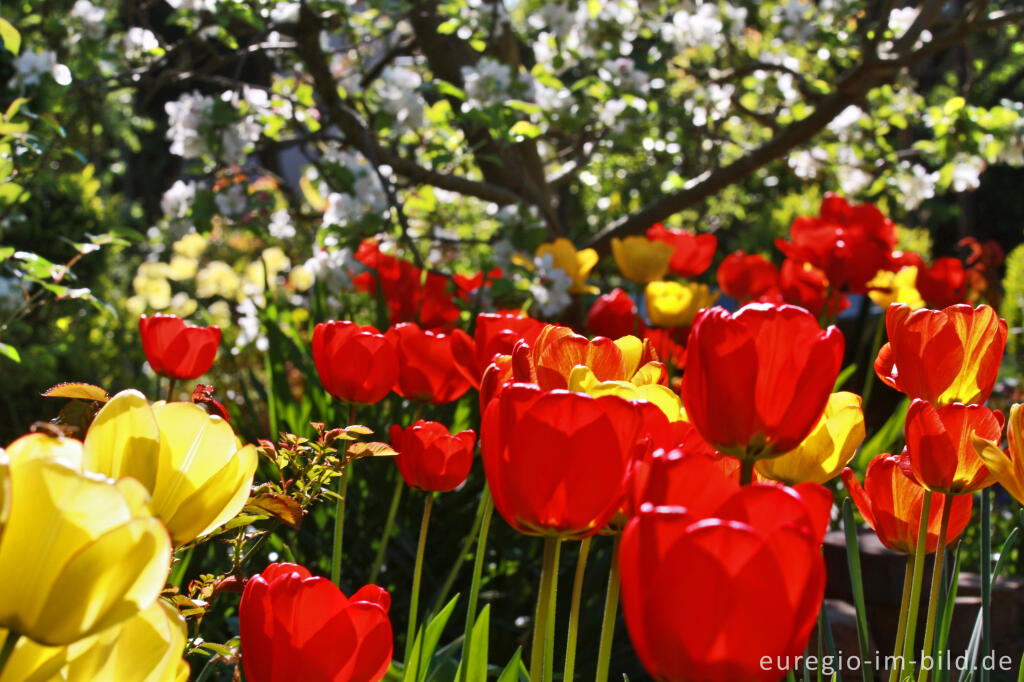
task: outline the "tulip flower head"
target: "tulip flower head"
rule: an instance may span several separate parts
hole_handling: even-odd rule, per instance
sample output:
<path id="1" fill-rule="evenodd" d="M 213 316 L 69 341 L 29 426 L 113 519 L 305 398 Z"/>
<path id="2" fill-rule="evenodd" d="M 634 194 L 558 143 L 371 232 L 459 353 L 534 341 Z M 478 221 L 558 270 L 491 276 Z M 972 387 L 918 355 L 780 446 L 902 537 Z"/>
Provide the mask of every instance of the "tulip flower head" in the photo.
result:
<path id="1" fill-rule="evenodd" d="M 712 294 L 706 284 L 691 283 L 687 285 L 672 281 L 648 282 L 645 292 L 647 314 L 653 324 L 660 327 L 686 327 L 690 326 L 699 310 L 710 306 L 718 299 L 718 293 Z"/>
<path id="2" fill-rule="evenodd" d="M 243 670 L 248 682 L 376 682 L 384 676 L 392 659 L 393 637 L 389 616 L 390 596 L 387 591 L 374 585 L 367 585 L 348 598 L 329 579 L 311 576 L 307 568 L 293 564 L 273 564 L 246 583 L 239 608 L 240 633 Z"/>
<path id="3" fill-rule="evenodd" d="M 473 338 L 461 330 L 453 330 L 451 337 L 452 349 L 458 366 L 474 388 L 479 388 L 483 373 L 497 355 L 510 355 L 516 343 L 521 339 L 531 344 L 546 324 L 516 311 L 512 312 L 482 313 L 477 316 Z"/>
<path id="4" fill-rule="evenodd" d="M 629 295 L 621 288 L 617 288 L 598 297 L 591 307 L 586 319 L 586 327 L 592 334 L 614 339 L 629 335 L 641 335 L 644 326 L 639 317 L 635 303 Z"/>
<path id="5" fill-rule="evenodd" d="M 889 386 L 910 396 L 941 405 L 957 402 L 969 404 L 986 402 L 993 389 L 1007 340 L 1007 325 L 990 306 L 983 305 L 973 310 L 969 305 L 955 305 L 940 311 L 927 309 L 913 311 L 907 304 L 893 304 L 886 311 L 886 328 L 889 340 L 880 350 L 875 362 L 875 370 L 880 379 Z"/>
<path id="6" fill-rule="evenodd" d="M 823 414 L 841 365 L 844 345 L 843 337 L 835 326 L 822 330 L 813 316 L 802 308 L 787 305 L 749 304 L 733 314 L 717 307 L 699 312 L 690 335 L 682 393 L 686 412 L 703 437 L 719 451 L 749 461 L 776 456 L 794 449 L 808 436 Z"/>
<path id="7" fill-rule="evenodd" d="M 622 275 L 628 280 L 642 284 L 663 279 L 669 269 L 674 250 L 672 246 L 660 241 L 654 241 L 642 236 L 628 236 L 623 239 L 613 238 L 611 242 L 612 253 Z"/>
<path id="8" fill-rule="evenodd" d="M 644 418 L 637 405 L 615 396 L 594 397 L 562 390 L 545 391 L 535 385 L 518 383 L 505 386 L 487 407 L 482 426 L 482 452 L 484 468 L 497 511 L 514 528 L 521 533 L 579 539 L 593 535 L 606 525 L 621 505 L 627 472 L 631 461 L 647 444 L 640 436 Z"/>
<path id="9" fill-rule="evenodd" d="M 592 285 L 587 285 L 586 281 L 591 271 L 598 261 L 598 254 L 594 249 L 589 248 L 578 251 L 571 241 L 565 238 L 559 238 L 554 241 L 543 244 L 537 249 L 535 255 L 539 257 L 550 254 L 552 258 L 554 267 L 559 268 L 566 272 L 572 283 L 568 291 L 574 293 L 598 293 L 598 288 Z"/>
<path id="10" fill-rule="evenodd" d="M 621 539 L 619 565 L 621 573 L 623 610 L 629 635 L 641 662 L 654 679 L 670 682 L 776 682 L 804 649 L 822 603 L 826 575 L 820 547 L 828 522 L 832 495 L 818 485 L 805 484 L 792 488 L 762 482 L 743 487 L 727 477 L 713 459 L 676 452 L 655 454 L 646 501 L 627 526 Z"/>
<path id="11" fill-rule="evenodd" d="M 916 287 L 918 272 L 918 265 L 905 265 L 895 272 L 881 269 L 868 284 L 868 295 L 875 304 L 884 309 L 894 303 L 903 303 L 908 305 L 912 311 L 925 307 L 925 303 Z"/>
<path id="12" fill-rule="evenodd" d="M 465 481 L 472 466 L 476 434 L 471 429 L 452 435 L 442 423 L 420 420 L 405 429 L 395 423 L 390 430 L 391 444 L 398 453 L 394 460 L 407 485 L 423 490 L 445 492 L 453 490 Z"/>
<path id="13" fill-rule="evenodd" d="M 769 296 L 778 294 L 780 272 L 776 266 L 760 254 L 747 254 L 742 251 L 735 251 L 722 260 L 717 271 L 717 280 L 722 291 L 727 295 L 743 303 Z"/>
<path id="14" fill-rule="evenodd" d="M 963 303 L 965 299 L 966 291 L 967 274 L 962 263 L 958 258 L 946 257 L 938 259 L 929 266 L 922 265 L 919 269 L 916 281 L 917 288 L 929 307 L 940 309 Z"/>
<path id="15" fill-rule="evenodd" d="M 161 376 L 182 380 L 192 380 L 206 373 L 212 367 L 221 338 L 221 330 L 218 326 L 200 327 L 188 324 L 177 316 L 158 313 L 152 316 L 141 315 L 139 319 L 139 326 L 143 347 L 147 360 L 154 372 Z"/>
<path id="16" fill-rule="evenodd" d="M 978 405 L 951 404 L 937 407 L 923 400 L 915 399 L 907 411 L 905 433 L 911 471 L 918 482 L 930 490 L 952 494 L 972 493 L 990 485 L 996 480 L 972 445 L 972 436 L 990 441 L 1000 441 L 1003 424 L 1003 413 Z"/>
<path id="17" fill-rule="evenodd" d="M 837 476 L 853 457 L 866 436 L 861 396 L 847 392 L 837 392 L 830 396 L 823 415 L 812 431 L 796 449 L 774 458 L 756 461 L 756 469 L 762 476 L 791 485 L 802 482 L 824 483 Z"/>
<path id="18" fill-rule="evenodd" d="M 910 555 L 915 553 L 925 490 L 909 473 L 910 464 L 905 453 L 898 456 L 883 454 L 872 459 L 868 466 L 862 487 L 851 468 L 844 469 L 842 479 L 860 513 L 885 546 L 894 551 Z M 958 495 L 948 502 L 951 509 L 946 541 L 946 546 L 955 542 L 970 521 L 973 497 L 969 495 Z M 929 509 L 926 545 L 926 553 L 935 552 L 938 543 L 943 505 L 933 503 Z"/>
<path id="19" fill-rule="evenodd" d="M 350 403 L 373 404 L 378 402 L 391 392 L 398 378 L 398 358 L 394 348 L 378 330 L 370 325 L 362 326 L 350 321 L 317 323 L 312 336 L 312 353 L 317 372 L 326 390 L 337 399 Z"/>
<path id="20" fill-rule="evenodd" d="M 67 661 L 67 646 L 45 646 L 25 637 L 19 637 L 0 675 L 0 682 L 15 682 L 61 680 L 67 679 L 60 674 Z M 0 628 L 0 641 L 6 641 L 9 634 L 8 630 Z"/>
<path id="21" fill-rule="evenodd" d="M 712 234 L 698 234 L 685 230 L 669 229 L 660 223 L 656 223 L 645 232 L 648 240 L 664 242 L 672 247 L 673 251 L 670 263 L 670 268 L 674 275 L 684 278 L 690 278 L 698 276 L 708 269 L 710 265 L 717 247 L 717 237 Z"/>
<path id="22" fill-rule="evenodd" d="M 1010 409 L 1010 414 L 1007 426 L 1008 452 L 1004 452 L 999 446 L 999 439 L 988 439 L 978 434 L 972 435 L 972 443 L 978 456 L 982 460 L 998 482 L 1019 502 L 1024 506 L 1024 404 L 1015 404 Z"/>
<path id="23" fill-rule="evenodd" d="M 471 385 L 456 360 L 453 350 L 452 336 L 423 330 L 415 323 L 401 323 L 389 329 L 385 335 L 397 353 L 399 373 L 395 391 L 404 398 L 432 404 L 445 404 L 456 400 L 466 393 Z"/>
<path id="24" fill-rule="evenodd" d="M 142 483 L 151 495 L 154 513 L 165 523 L 176 546 L 209 533 L 238 514 L 248 498 L 257 463 L 255 446 L 243 446 L 228 423 L 192 403 L 158 403 L 151 406 L 142 394 L 132 389 L 116 395 L 100 410 L 86 435 L 84 446 L 85 469 L 117 478 L 130 476 Z"/>
<path id="25" fill-rule="evenodd" d="M 147 492 L 139 482 L 128 477 L 117 481 L 82 473 L 83 451 L 80 441 L 59 439 L 38 433 L 20 438 L 9 446 L 11 504 L 9 517 L 0 537 L 0 582 L 4 587 L 4 598 L 0 600 L 0 626 L 50 646 L 69 644 L 124 621 L 151 605 L 164 585 L 170 568 L 171 544 L 167 531 L 152 513 Z"/>

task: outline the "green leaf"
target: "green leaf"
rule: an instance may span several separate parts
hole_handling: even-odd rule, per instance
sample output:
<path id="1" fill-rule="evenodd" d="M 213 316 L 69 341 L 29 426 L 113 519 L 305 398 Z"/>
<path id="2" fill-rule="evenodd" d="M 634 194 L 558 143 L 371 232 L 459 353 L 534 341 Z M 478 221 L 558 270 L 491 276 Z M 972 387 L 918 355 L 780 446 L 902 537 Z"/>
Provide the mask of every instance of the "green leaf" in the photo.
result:
<path id="1" fill-rule="evenodd" d="M 856 371 L 858 366 L 854 363 L 843 369 L 839 374 L 834 385 L 833 392 L 839 391 L 845 383 Z"/>
<path id="2" fill-rule="evenodd" d="M 541 133 L 540 127 L 528 121 L 518 121 L 509 129 L 509 137 L 525 139 L 530 139 L 538 137 Z"/>
<path id="3" fill-rule="evenodd" d="M 515 653 L 506 666 L 500 674 L 497 682 L 520 682 L 523 680 L 528 680 L 528 673 L 521 659 L 521 647 Z"/>
<path id="4" fill-rule="evenodd" d="M 0 355 L 4 356 L 16 363 L 20 363 L 20 355 L 15 347 L 0 342 Z"/>
<path id="5" fill-rule="evenodd" d="M 11 23 L 0 17 L 0 39 L 2 39 L 4 48 L 13 54 L 17 55 L 19 53 L 21 44 L 21 36 L 19 32 Z"/>
<path id="6" fill-rule="evenodd" d="M 464 664 L 468 666 L 467 681 L 472 682 L 487 682 L 487 669 L 489 634 L 489 604 L 484 606 L 474 624 L 471 638 L 470 655 L 469 660 L 460 662 L 459 679 L 461 679 L 461 666 Z"/>
<path id="7" fill-rule="evenodd" d="M 422 682 L 426 679 L 430 661 L 436 649 L 442 633 L 459 598 L 457 593 L 441 611 L 430 619 L 425 628 L 419 628 L 415 641 L 410 653 L 410 661 L 405 662 L 406 666 L 403 678 L 404 682 Z"/>

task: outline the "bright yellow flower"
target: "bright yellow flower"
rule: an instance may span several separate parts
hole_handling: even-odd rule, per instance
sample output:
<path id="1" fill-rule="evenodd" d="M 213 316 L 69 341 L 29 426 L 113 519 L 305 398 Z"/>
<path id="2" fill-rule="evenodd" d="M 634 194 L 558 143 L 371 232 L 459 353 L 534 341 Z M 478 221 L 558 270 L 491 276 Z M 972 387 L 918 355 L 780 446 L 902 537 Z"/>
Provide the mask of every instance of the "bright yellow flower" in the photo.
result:
<path id="1" fill-rule="evenodd" d="M 868 284 L 868 295 L 872 301 L 885 310 L 891 303 L 906 303 L 913 310 L 925 307 L 925 303 L 916 287 L 916 281 L 918 269 L 916 266 L 905 266 L 896 272 L 880 270 Z"/>
<path id="2" fill-rule="evenodd" d="M 176 281 L 182 281 L 194 278 L 198 270 L 198 259 L 176 254 L 171 257 L 168 269 L 168 277 Z"/>
<path id="3" fill-rule="evenodd" d="M 152 495 L 153 513 L 165 523 L 176 546 L 207 534 L 237 515 L 247 500 L 257 464 L 257 455 L 254 445 L 243 446 L 228 423 L 192 403 L 158 403 L 151 406 L 139 391 L 127 390 L 115 395 L 98 413 L 85 438 L 85 468 L 114 477 L 131 476 L 140 481 Z"/>
<path id="4" fill-rule="evenodd" d="M 708 286 L 704 284 L 692 283 L 686 285 L 672 281 L 657 281 L 648 283 L 645 292 L 647 314 L 654 325 L 662 327 L 679 327 L 692 325 L 694 318 L 699 310 L 710 306 L 718 299 L 719 293 L 711 293 Z"/>
<path id="5" fill-rule="evenodd" d="M 99 680 L 136 680 L 150 682 L 185 682 L 189 675 L 189 666 L 182 658 L 187 639 L 186 624 L 175 608 L 159 598 L 152 606 L 118 625 L 69 646 L 66 675 L 69 682 Z"/>
<path id="6" fill-rule="evenodd" d="M 571 372 L 568 385 L 570 391 L 585 393 L 595 397 L 606 395 L 616 395 L 627 400 L 641 400 L 650 402 L 659 408 L 671 422 L 685 419 L 680 396 L 664 385 L 654 383 L 636 384 L 630 381 L 599 381 L 589 367 L 578 365 Z"/>
<path id="7" fill-rule="evenodd" d="M 613 238 L 611 245 L 614 258 L 623 276 L 631 281 L 639 283 L 645 283 L 663 279 L 669 268 L 671 258 L 674 251 L 673 247 L 663 242 L 650 240 L 642 236 L 629 236 L 623 239 Z"/>
<path id="8" fill-rule="evenodd" d="M 0 447 L 0 537 L 2 537 L 3 529 L 9 515 L 11 499 L 9 465 L 9 461 L 4 450 Z"/>
<path id="9" fill-rule="evenodd" d="M 973 445 L 978 455 L 998 481 L 1017 501 L 1024 505 L 1024 433 L 1024 405 L 1016 404 L 1011 407 L 1007 427 L 1007 436 L 1009 444 L 1009 452 L 1004 452 L 997 442 L 989 441 L 972 434 Z"/>
<path id="10" fill-rule="evenodd" d="M 151 309 L 163 310 L 170 304 L 172 292 L 170 284 L 167 279 L 169 268 L 165 263 L 158 262 L 154 263 L 144 263 L 140 265 L 133 280 L 133 289 L 136 295 L 142 298 Z"/>
<path id="11" fill-rule="evenodd" d="M 261 255 L 261 260 L 266 268 L 269 279 L 273 282 L 279 273 L 288 269 L 291 265 L 291 261 L 280 247 L 274 246 L 264 250 Z"/>
<path id="12" fill-rule="evenodd" d="M 0 682 L 63 682 L 67 678 L 59 673 L 65 665 L 67 654 L 67 646 L 50 647 L 39 644 L 26 637 L 20 637 L 17 642 L 0 676 Z M 0 627 L 0 642 L 4 642 L 10 631 Z"/>
<path id="13" fill-rule="evenodd" d="M 598 254 L 594 249 L 590 248 L 578 251 L 571 241 L 565 238 L 559 238 L 554 241 L 543 244 L 537 249 L 535 255 L 541 257 L 550 253 L 554 266 L 563 270 L 567 273 L 572 281 L 569 292 L 576 293 L 596 293 L 600 290 L 596 287 L 585 283 L 591 271 L 598 261 Z"/>
<path id="14" fill-rule="evenodd" d="M 81 473 L 82 445 L 78 441 L 33 434 L 18 439 L 8 449 L 12 497 L 9 519 L 0 538 L 0 583 L 4 591 L 0 604 L 0 625 L 45 645 L 60 646 L 91 635 L 131 617 L 154 602 L 165 583 L 170 568 L 171 544 L 165 527 L 152 515 L 146 490 L 138 481 L 128 478 L 117 481 Z"/>
<path id="15" fill-rule="evenodd" d="M 796 449 L 774 458 L 758 460 L 756 467 L 760 475 L 791 485 L 801 482 L 823 483 L 837 476 L 853 457 L 865 437 L 865 428 L 860 396 L 847 392 L 837 392 L 830 396 L 823 415 L 814 429 Z"/>
<path id="16" fill-rule="evenodd" d="M 311 271 L 303 265 L 297 265 L 289 271 L 288 280 L 290 285 L 298 292 L 304 292 L 309 290 L 313 285 L 315 281 L 315 277 Z"/>
<path id="17" fill-rule="evenodd" d="M 200 298 L 206 298 L 218 296 L 231 300 L 237 297 L 241 284 L 241 280 L 236 272 L 226 263 L 222 261 L 212 261 L 197 272 L 195 280 L 196 284 L 196 295 Z"/>
<path id="18" fill-rule="evenodd" d="M 225 300 L 218 300 L 211 303 L 207 308 L 212 323 L 218 326 L 222 329 L 226 329 L 230 327 L 232 323 L 232 314 L 231 307 Z"/>

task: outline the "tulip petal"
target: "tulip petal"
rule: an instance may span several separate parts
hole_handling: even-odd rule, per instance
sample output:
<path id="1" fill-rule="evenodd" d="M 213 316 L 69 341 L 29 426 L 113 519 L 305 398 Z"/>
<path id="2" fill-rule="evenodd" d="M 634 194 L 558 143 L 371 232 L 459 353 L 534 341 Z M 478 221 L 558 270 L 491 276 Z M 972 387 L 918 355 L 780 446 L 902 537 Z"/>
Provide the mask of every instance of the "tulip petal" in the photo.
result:
<path id="1" fill-rule="evenodd" d="M 154 490 L 158 465 L 160 436 L 155 417 L 147 399 L 137 390 L 125 390 L 110 399 L 98 413 L 90 426 L 84 442 L 84 469 L 116 478 L 130 476 L 137 480 L 150 491 Z"/>

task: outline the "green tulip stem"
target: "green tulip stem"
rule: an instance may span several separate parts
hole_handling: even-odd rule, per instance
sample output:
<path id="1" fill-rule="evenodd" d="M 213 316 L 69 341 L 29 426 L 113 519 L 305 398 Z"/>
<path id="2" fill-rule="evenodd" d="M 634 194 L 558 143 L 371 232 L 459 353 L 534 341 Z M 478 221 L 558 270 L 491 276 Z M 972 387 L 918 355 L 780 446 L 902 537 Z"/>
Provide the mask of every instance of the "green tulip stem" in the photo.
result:
<path id="1" fill-rule="evenodd" d="M 167 402 L 173 402 L 174 398 L 177 381 L 177 379 L 173 378 L 169 378 L 168 393 Z"/>
<path id="2" fill-rule="evenodd" d="M 332 557 L 331 580 L 340 587 L 344 522 L 345 505 L 347 490 L 349 463 L 345 461 L 338 482 L 335 512 L 335 520 Z"/>
<path id="3" fill-rule="evenodd" d="M 395 474 L 397 479 L 389 510 L 369 577 L 368 584 L 376 584 L 383 563 L 387 548 L 392 532 L 400 501 L 405 486 L 404 479 L 396 469 Z"/>
<path id="4" fill-rule="evenodd" d="M 866 415 L 876 377 L 874 366 L 874 361 L 877 356 L 882 344 L 883 337 L 886 327 L 886 314 L 884 310 L 877 323 L 873 338 L 871 354 L 869 357 L 869 365 L 865 375 L 864 386 L 862 392 L 862 409 Z M 862 302 L 866 306 L 870 306 L 870 301 L 866 299 Z"/>
<path id="5" fill-rule="evenodd" d="M 0 675 L 2 675 L 4 669 L 9 659 L 13 652 L 20 637 L 20 634 L 12 630 L 9 630 L 2 647 L 0 650 Z"/>
<path id="6" fill-rule="evenodd" d="M 945 546 L 952 504 L 952 494 L 943 494 L 941 524 L 936 549 L 926 622 L 926 626 L 922 650 L 923 655 L 932 656 L 935 630 L 935 621 L 940 594 L 940 588 L 943 582 L 943 566 L 945 555 Z M 925 682 L 929 678 L 930 670 L 922 665 L 918 677 L 918 682 Z"/>
<path id="7" fill-rule="evenodd" d="M 483 564 L 485 558 L 488 533 L 493 511 L 493 500 L 486 484 L 482 494 L 481 504 L 483 509 L 475 555 L 470 593 L 469 598 L 463 644 L 462 661 L 460 676 L 460 682 L 467 682 L 468 678 L 472 639 L 472 633 L 475 623 L 476 612 L 479 595 Z"/>
<path id="8" fill-rule="evenodd" d="M 915 555 L 907 555 L 904 583 L 902 592 L 900 612 L 897 630 L 897 638 L 893 653 L 893 665 L 889 675 L 889 682 L 897 682 L 901 667 L 898 663 L 902 652 L 909 607 L 909 599 L 912 585 L 915 561 Z"/>
<path id="9" fill-rule="evenodd" d="M 581 540 L 577 561 L 571 602 L 569 624 L 566 642 L 566 648 L 565 669 L 563 677 L 564 682 L 572 682 L 574 678 L 575 659 L 582 592 L 585 569 L 591 543 L 591 537 Z"/>
<path id="10" fill-rule="evenodd" d="M 595 678 L 596 682 L 607 682 L 609 673 L 611 652 L 613 642 L 620 588 L 619 561 L 618 563 L 621 534 L 617 534 L 614 539 L 602 626 L 600 646 L 598 655 L 597 670 Z"/>
<path id="11" fill-rule="evenodd" d="M 421 524 L 415 562 L 409 612 L 409 619 L 403 661 L 408 667 L 411 652 L 415 639 L 417 624 L 417 614 L 423 562 L 428 528 L 434 497 L 434 492 L 428 492 L 424 508 Z"/>
<path id="12" fill-rule="evenodd" d="M 554 637 L 553 626 L 557 589 L 558 566 L 561 543 L 561 538 L 556 536 L 544 537 L 544 551 L 531 651 L 530 682 L 551 682 L 553 674 L 553 651 Z"/>
<path id="13" fill-rule="evenodd" d="M 933 493 L 927 490 L 923 496 L 920 521 L 914 560 L 914 569 L 906 628 L 904 636 L 902 661 L 905 669 L 901 672 L 900 680 L 912 680 L 914 673 L 913 654 L 916 638 L 916 631 L 927 542 L 927 531 L 929 523 L 931 502 Z"/>
<path id="14" fill-rule="evenodd" d="M 751 483 L 753 479 L 754 467 L 755 463 L 754 460 L 748 459 L 741 459 L 740 476 L 740 485 L 747 485 Z"/>

